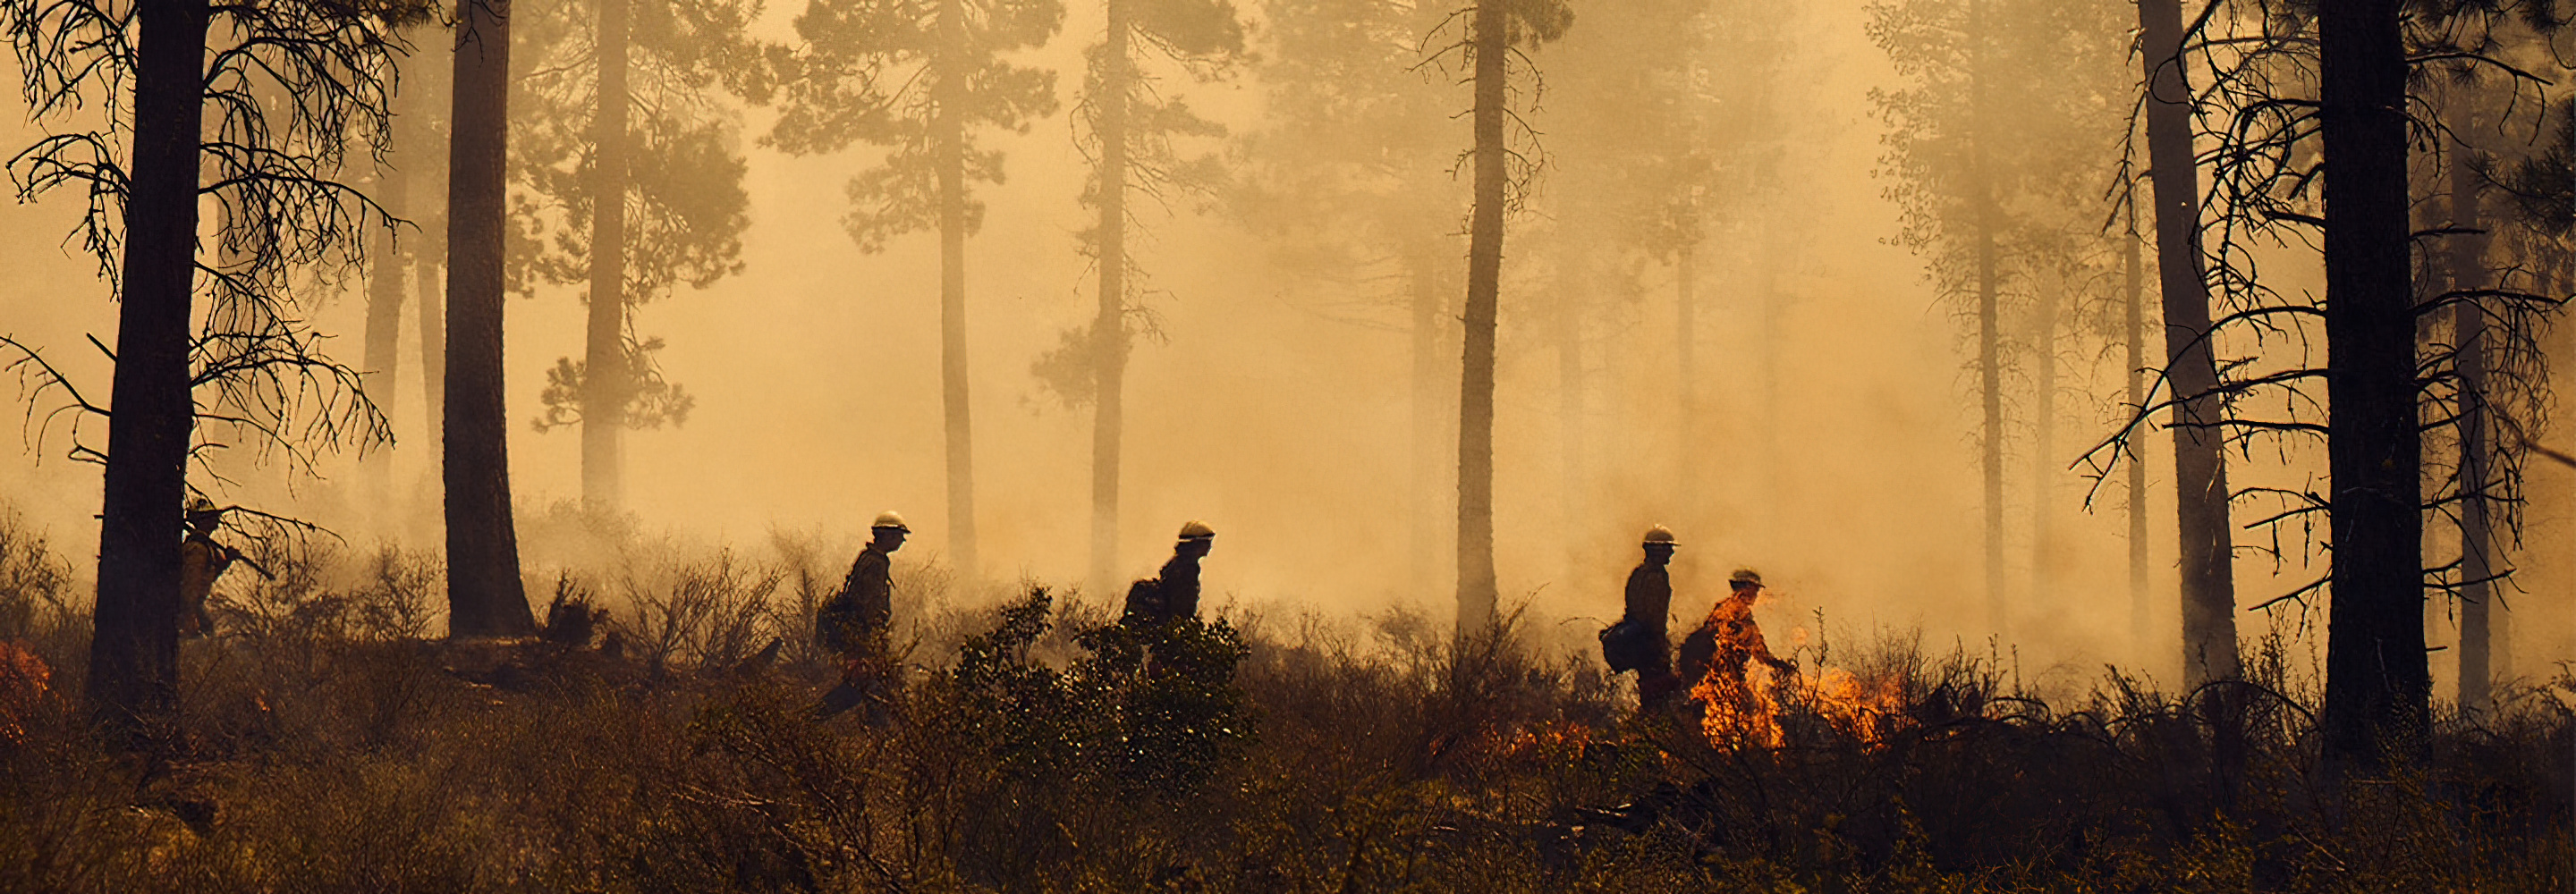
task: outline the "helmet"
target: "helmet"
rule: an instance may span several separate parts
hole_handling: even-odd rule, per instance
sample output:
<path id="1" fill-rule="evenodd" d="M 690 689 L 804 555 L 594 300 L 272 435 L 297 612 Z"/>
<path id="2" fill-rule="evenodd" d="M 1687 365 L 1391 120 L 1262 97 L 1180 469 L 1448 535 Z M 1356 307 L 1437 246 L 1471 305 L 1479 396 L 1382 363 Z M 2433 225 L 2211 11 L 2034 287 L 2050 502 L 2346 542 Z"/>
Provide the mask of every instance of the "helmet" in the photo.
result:
<path id="1" fill-rule="evenodd" d="M 909 528 L 900 515 L 892 510 L 888 510 L 877 516 L 871 526 L 873 530 L 885 530 L 889 529 L 909 533 Z"/>
<path id="2" fill-rule="evenodd" d="M 1760 574 L 1752 568 L 1739 568 L 1729 575 L 1729 584 L 1734 587 L 1760 587 L 1764 585 Z"/>
<path id="3" fill-rule="evenodd" d="M 1663 525 L 1654 525 L 1646 533 L 1643 538 L 1643 543 L 1649 545 L 1676 545 L 1676 541 L 1671 531 Z"/>
<path id="4" fill-rule="evenodd" d="M 1213 539 L 1214 531 L 1202 521 L 1193 520 L 1184 524 L 1179 531 L 1178 538 L 1182 540 L 1200 540 Z"/>
<path id="5" fill-rule="evenodd" d="M 190 500 L 186 508 L 186 512 L 191 515 L 219 513 L 219 509 L 211 500 L 200 495 Z"/>

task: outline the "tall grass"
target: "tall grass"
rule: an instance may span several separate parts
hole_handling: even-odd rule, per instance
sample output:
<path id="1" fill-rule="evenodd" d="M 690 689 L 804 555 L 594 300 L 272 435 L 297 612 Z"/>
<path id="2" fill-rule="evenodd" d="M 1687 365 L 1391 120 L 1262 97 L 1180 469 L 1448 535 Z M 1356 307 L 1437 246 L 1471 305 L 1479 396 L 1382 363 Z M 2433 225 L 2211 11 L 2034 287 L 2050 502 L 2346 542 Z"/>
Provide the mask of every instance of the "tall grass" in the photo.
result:
<path id="1" fill-rule="evenodd" d="M 2316 775 L 2311 686 L 2275 668 L 2233 688 L 2174 694 L 2110 673 L 2090 693 L 2032 696 L 1993 655 L 1930 651 L 1906 637 L 1834 648 L 1829 663 L 1898 687 L 1904 712 L 1873 741 L 1831 724 L 1790 723 L 1784 748 L 1719 747 L 1686 715 L 1644 714 L 1588 654 L 1539 647 L 1513 626 L 1457 641 L 1419 609 L 1355 618 L 1285 615 L 1143 635 L 1119 631 L 1099 598 L 951 593 L 931 574 L 903 578 L 908 666 L 893 724 L 814 718 L 809 709 L 833 675 L 802 640 L 815 597 L 837 584 L 844 556 L 774 544 L 757 554 L 672 546 L 557 571 L 569 592 L 605 607 L 619 655 L 589 639 L 474 646 L 436 642 L 434 557 L 397 550 L 314 550 L 277 558 L 278 580 L 226 579 L 222 637 L 186 644 L 185 747 L 146 758 L 113 756 L 92 738 L 75 711 L 83 619 L 50 554 L 0 561 L 1 633 L 53 664 L 59 683 L 0 750 L 0 891 L 1211 891 L 1274 892 L 1425 891 L 2569 891 L 2570 681 L 2520 691 L 2490 713 L 2443 713 L 2433 762 L 2357 788 L 2326 789 Z M 774 666 L 747 668 L 743 659 L 773 637 L 788 642 Z M 0 524 L 0 558 L 30 541 L 23 528 Z M 1784 714 L 1816 714 L 1791 691 Z"/>

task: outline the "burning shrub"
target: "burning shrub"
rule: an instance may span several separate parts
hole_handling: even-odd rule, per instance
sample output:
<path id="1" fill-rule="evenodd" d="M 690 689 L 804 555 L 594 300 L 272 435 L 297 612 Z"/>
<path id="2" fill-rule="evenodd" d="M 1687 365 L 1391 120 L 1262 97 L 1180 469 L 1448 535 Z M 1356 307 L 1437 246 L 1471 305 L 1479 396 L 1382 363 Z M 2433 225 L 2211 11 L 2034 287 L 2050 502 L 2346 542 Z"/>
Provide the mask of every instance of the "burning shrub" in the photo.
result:
<path id="1" fill-rule="evenodd" d="M 1873 747 L 1912 722 L 1902 680 L 1892 676 L 1862 677 L 1842 668 L 1827 667 L 1808 672 L 1780 671 L 1759 662 L 1748 665 L 1741 677 L 1711 672 L 1692 689 L 1691 700 L 1703 706 L 1701 727 L 1712 747 L 1782 748 L 1794 743 L 1811 747 L 1844 740 Z"/>
<path id="2" fill-rule="evenodd" d="M 41 708 L 50 691 L 51 670 L 38 656 L 8 640 L 0 640 L 0 745 L 15 744 L 24 740 L 27 734 L 27 725 Z"/>

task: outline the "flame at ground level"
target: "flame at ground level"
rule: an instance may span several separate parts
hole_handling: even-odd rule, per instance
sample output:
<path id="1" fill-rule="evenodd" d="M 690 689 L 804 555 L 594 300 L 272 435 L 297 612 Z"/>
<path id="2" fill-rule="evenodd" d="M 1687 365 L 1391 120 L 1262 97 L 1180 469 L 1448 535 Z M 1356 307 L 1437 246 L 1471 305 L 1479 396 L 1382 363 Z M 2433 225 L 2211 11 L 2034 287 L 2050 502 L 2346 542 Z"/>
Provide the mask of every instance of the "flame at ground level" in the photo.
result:
<path id="1" fill-rule="evenodd" d="M 1781 748 L 1790 744 L 1794 728 L 1803 743 L 1811 730 L 1869 745 L 1879 744 L 1909 721 L 1900 681 L 1894 678 L 1864 679 L 1840 668 L 1824 668 L 1812 673 L 1778 673 L 1771 665 L 1750 661 L 1740 677 L 1713 668 L 1692 688 L 1691 699 L 1702 706 L 1702 729 L 1708 741 L 1716 748 Z"/>

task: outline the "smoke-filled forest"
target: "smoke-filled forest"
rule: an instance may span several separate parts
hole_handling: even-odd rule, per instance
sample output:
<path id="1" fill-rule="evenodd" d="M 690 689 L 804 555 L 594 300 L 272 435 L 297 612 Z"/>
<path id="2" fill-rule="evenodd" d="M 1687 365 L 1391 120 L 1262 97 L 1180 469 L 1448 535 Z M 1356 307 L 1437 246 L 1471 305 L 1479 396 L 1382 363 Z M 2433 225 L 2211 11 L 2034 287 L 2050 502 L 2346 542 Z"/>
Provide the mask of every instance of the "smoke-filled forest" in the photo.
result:
<path id="1" fill-rule="evenodd" d="M 374 0 L 0 0 L 20 114 L 0 117 L 0 379 L 17 437 L 0 461 L 0 892 L 2569 891 L 2576 885 L 2576 440 L 2556 398 L 2576 359 L 2576 3 L 2561 0 Z"/>

